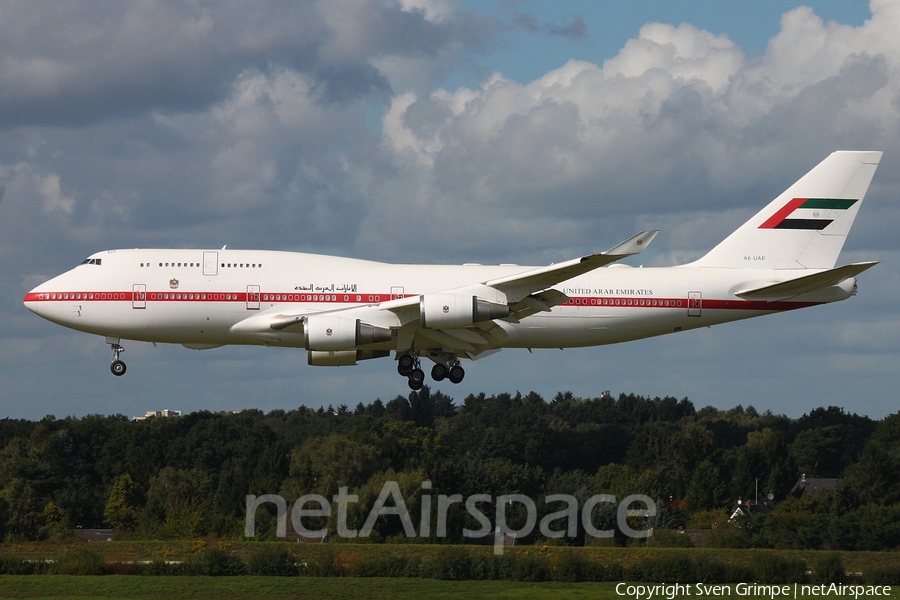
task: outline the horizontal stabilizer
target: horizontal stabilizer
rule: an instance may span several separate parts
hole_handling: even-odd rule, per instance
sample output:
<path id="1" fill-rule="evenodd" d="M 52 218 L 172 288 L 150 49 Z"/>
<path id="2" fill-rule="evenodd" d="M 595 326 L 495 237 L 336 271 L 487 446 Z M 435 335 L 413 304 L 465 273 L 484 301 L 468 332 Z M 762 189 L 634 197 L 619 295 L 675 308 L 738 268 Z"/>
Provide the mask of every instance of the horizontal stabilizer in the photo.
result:
<path id="1" fill-rule="evenodd" d="M 879 263 L 875 261 L 852 264 L 793 279 L 788 281 L 751 289 L 734 292 L 736 296 L 748 300 L 780 301 L 818 290 L 841 284 L 848 279 L 857 275 Z"/>

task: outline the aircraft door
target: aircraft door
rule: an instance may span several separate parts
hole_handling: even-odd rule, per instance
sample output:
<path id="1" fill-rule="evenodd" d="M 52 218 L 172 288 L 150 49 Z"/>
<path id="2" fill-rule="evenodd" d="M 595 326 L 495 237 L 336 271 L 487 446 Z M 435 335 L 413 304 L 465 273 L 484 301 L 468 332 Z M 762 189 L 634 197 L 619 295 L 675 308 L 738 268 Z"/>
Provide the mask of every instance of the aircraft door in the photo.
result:
<path id="1" fill-rule="evenodd" d="M 146 309 L 146 284 L 134 284 L 133 286 L 132 305 L 134 309 Z"/>
<path id="2" fill-rule="evenodd" d="M 689 292 L 688 297 L 688 311 L 687 315 L 690 317 L 701 317 L 702 297 L 702 292 Z"/>
<path id="3" fill-rule="evenodd" d="M 217 275 L 218 265 L 218 252 L 214 251 L 207 251 L 203 253 L 203 276 L 213 276 Z"/>
<path id="4" fill-rule="evenodd" d="M 246 308 L 249 310 L 260 310 L 260 285 L 247 285 Z"/>
<path id="5" fill-rule="evenodd" d="M 404 286 L 392 286 L 391 289 L 390 299 L 393 300 L 400 299 L 404 297 Z"/>

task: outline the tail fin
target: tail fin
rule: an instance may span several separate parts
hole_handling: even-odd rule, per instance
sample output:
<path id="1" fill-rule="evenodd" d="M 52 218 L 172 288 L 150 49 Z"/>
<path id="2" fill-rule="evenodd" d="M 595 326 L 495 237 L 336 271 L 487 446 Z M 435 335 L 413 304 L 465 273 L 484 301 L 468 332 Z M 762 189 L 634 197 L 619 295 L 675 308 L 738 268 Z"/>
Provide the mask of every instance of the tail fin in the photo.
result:
<path id="1" fill-rule="evenodd" d="M 838 151 L 830 155 L 702 258 L 695 262 L 693 266 L 708 267 L 781 269 L 831 269 L 835 264 L 882 155 L 876 151 L 866 152 Z"/>

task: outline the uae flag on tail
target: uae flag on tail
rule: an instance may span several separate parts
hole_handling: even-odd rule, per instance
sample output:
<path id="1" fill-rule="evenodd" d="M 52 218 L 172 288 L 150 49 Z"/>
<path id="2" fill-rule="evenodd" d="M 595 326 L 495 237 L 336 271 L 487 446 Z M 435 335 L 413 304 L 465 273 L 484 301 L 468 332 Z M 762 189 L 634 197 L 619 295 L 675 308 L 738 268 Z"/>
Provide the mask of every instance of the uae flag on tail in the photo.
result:
<path id="1" fill-rule="evenodd" d="M 800 198 L 794 198 L 762 224 L 759 229 L 823 230 L 845 211 L 856 203 L 857 199 Z"/>

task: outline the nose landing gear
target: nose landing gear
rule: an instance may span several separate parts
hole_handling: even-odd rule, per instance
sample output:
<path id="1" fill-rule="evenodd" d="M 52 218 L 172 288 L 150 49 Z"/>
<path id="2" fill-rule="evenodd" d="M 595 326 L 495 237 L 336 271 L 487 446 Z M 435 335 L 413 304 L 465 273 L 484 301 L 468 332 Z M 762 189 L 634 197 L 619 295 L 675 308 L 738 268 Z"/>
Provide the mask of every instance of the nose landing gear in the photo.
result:
<path id="1" fill-rule="evenodd" d="M 118 376 L 124 375 L 126 371 L 126 366 L 124 362 L 119 359 L 120 355 L 125 349 L 118 343 L 118 339 L 113 340 L 107 339 L 107 341 L 110 345 L 112 349 L 112 361 L 110 365 L 110 369 L 113 375 Z"/>

